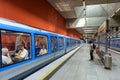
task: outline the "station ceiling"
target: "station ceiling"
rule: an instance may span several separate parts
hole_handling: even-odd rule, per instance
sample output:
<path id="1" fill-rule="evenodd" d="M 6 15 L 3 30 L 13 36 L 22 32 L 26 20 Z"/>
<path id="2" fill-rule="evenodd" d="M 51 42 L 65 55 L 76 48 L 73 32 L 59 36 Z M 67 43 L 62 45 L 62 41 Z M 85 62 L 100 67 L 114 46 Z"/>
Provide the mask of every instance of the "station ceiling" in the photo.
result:
<path id="1" fill-rule="evenodd" d="M 47 0 L 65 19 L 66 21 L 66 27 L 69 28 L 75 28 L 79 33 L 88 34 L 92 34 L 96 33 L 97 30 L 107 18 L 110 18 L 115 12 L 117 10 L 120 8 L 120 0 Z M 115 20 L 114 21 L 112 18 L 110 26 L 111 25 L 112 26 L 117 26 L 120 24 L 117 24 Z M 85 2 L 85 6 L 84 4 L 83 2 Z"/>

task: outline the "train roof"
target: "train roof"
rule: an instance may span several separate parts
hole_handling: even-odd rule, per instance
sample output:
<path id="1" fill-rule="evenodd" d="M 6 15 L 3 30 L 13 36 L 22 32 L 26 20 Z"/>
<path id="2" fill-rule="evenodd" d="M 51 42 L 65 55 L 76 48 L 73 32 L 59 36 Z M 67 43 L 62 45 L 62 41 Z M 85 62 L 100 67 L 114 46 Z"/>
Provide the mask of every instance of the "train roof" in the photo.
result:
<path id="1" fill-rule="evenodd" d="M 10 28 L 9 26 L 12 26 L 12 29 L 14 27 L 15 28 L 29 30 L 35 32 L 39 32 L 48 33 L 53 35 L 57 35 L 63 37 L 63 36 L 67 38 L 77 39 L 78 38 L 73 38 L 69 36 L 64 36 L 66 35 L 58 34 L 53 32 L 45 31 L 47 30 L 43 30 L 36 28 L 32 28 L 34 27 L 30 26 L 16 22 L 12 20 L 9 20 L 4 18 L 0 18 L 0 24 L 6 25 L 8 25 L 4 27 L 3 25 L 3 29 Z M 2 26 L 1 25 L 1 27 L 2 27 Z"/>
<path id="2" fill-rule="evenodd" d="M 17 28 L 25 29 L 28 30 L 32 31 L 39 32 L 47 33 L 55 35 L 59 35 L 61 34 L 53 33 L 55 32 L 50 32 L 45 30 L 37 29 L 39 28 L 34 28 L 30 26 L 16 22 L 12 20 L 9 20 L 4 18 L 0 18 L 0 24 L 2 24 L 10 26 Z M 60 35 L 62 36 L 64 36 L 64 35 Z"/>
<path id="3" fill-rule="evenodd" d="M 3 24 L 13 26 L 17 28 L 19 28 L 31 30 L 34 31 L 32 30 L 36 31 L 40 31 L 40 29 L 37 29 L 23 24 L 18 23 L 14 21 L 3 18 L 0 18 L 0 24 Z"/>

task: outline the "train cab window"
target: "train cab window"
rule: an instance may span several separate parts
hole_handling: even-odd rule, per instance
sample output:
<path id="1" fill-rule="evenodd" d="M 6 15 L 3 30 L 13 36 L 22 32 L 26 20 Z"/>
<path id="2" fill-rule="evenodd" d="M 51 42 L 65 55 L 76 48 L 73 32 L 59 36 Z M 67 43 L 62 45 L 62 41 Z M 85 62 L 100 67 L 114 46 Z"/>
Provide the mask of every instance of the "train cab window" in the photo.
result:
<path id="1" fill-rule="evenodd" d="M 51 45 L 52 47 L 51 48 L 52 52 L 56 52 L 58 48 L 57 39 L 57 37 L 53 37 L 52 35 L 51 40 Z"/>
<path id="2" fill-rule="evenodd" d="M 59 47 L 61 51 L 64 47 L 64 39 L 63 38 L 59 38 Z"/>
<path id="3" fill-rule="evenodd" d="M 2 50 L 2 65 L 5 66 L 7 65 L 16 63 L 22 61 L 26 60 L 31 58 L 31 43 L 30 34 L 26 33 L 18 32 L 9 31 L 5 30 L 1 30 L 1 42 L 2 46 L 0 47 L 2 47 L 1 52 Z"/>
<path id="4" fill-rule="evenodd" d="M 35 54 L 36 56 L 40 56 L 48 53 L 48 41 L 46 40 L 48 40 L 47 37 L 48 36 L 40 35 L 35 35 Z"/>

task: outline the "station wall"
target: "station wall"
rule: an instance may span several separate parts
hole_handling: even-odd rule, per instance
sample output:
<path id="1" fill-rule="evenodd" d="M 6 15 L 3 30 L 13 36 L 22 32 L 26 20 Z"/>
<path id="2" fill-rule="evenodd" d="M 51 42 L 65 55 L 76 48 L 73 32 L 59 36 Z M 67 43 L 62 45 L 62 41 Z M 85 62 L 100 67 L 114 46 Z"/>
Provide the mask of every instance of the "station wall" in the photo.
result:
<path id="1" fill-rule="evenodd" d="M 83 36 L 81 35 L 76 31 L 74 30 L 73 29 L 69 31 L 70 30 L 66 29 L 65 25 L 65 21 L 63 17 L 45 0 L 34 0 L 36 1 L 30 0 L 0 0 L 0 17 L 6 18 L 12 20 L 13 20 L 17 22 L 29 25 L 33 27 L 34 27 L 50 31 L 55 32 L 61 34 L 67 35 L 72 37 L 79 38 Z"/>

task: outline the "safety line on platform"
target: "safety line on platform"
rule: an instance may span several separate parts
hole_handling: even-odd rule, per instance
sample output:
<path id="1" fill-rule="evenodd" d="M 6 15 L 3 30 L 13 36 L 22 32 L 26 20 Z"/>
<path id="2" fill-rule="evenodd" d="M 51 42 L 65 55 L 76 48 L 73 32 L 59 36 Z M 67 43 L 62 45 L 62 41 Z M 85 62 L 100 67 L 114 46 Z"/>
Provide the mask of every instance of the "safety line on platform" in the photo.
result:
<path id="1" fill-rule="evenodd" d="M 66 58 L 64 59 L 56 65 L 54 67 L 41 77 L 40 76 L 39 80 L 43 80 L 48 76 L 60 66 L 71 57 L 79 50 L 82 46 L 80 47 L 74 52 L 72 53 L 74 54 L 72 54 Z"/>

